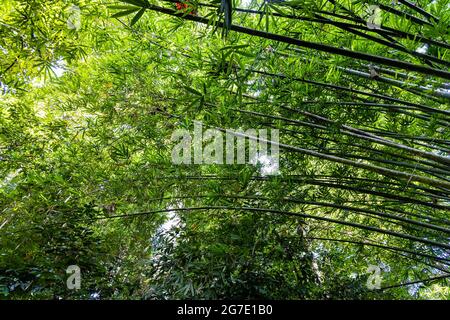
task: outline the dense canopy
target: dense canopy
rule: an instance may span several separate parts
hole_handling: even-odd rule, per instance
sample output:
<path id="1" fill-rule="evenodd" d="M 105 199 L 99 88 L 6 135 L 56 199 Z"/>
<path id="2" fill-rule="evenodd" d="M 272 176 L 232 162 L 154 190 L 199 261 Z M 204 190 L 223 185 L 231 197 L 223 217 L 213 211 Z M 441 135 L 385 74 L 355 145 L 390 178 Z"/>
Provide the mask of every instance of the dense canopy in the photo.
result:
<path id="1" fill-rule="evenodd" d="M 0 298 L 18 299 L 450 299 L 450 45 L 449 41 L 450 7 L 449 0 L 122 0 L 0 0 Z M 246 163 L 173 163 L 174 133 L 182 129 L 192 134 L 197 123 L 220 134 L 228 130 L 279 130 L 279 161 L 275 166 L 270 156 L 246 157 Z M 67 268 L 78 265 L 81 278 L 80 289 L 69 287 Z M 211 141 L 203 139 L 203 148 Z"/>

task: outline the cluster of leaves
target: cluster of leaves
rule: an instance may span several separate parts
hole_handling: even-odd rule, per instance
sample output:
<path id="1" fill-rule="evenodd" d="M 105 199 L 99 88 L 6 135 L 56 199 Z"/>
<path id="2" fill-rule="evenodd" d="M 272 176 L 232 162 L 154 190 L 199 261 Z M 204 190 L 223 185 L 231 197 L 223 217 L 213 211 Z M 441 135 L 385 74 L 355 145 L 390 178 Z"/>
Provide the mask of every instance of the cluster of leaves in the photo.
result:
<path id="1" fill-rule="evenodd" d="M 7 0 L 0 15 L 0 80 L 3 91 L 0 102 L 0 293 L 11 298 L 129 298 L 172 299 L 185 298 L 318 299 L 449 298 L 447 279 L 428 280 L 449 273 L 449 141 L 448 76 L 448 1 L 439 0 L 428 8 L 420 0 L 417 7 L 377 1 L 384 14 L 379 28 L 367 28 L 367 1 L 253 1 L 246 7 L 237 1 L 186 2 L 189 10 L 171 1 L 128 0 L 119 2 L 19 1 Z M 261 174 L 261 165 L 172 165 L 170 135 L 178 128 L 192 129 L 194 120 L 202 121 L 204 128 L 280 129 L 280 173 L 271 177 Z M 383 290 L 369 291 L 366 285 L 368 264 L 383 265 Z M 72 292 L 65 287 L 66 268 L 74 263 L 82 269 L 82 290 Z M 81 28 L 70 28 L 66 12 L 74 4 L 81 10 Z M 161 229 L 171 210 L 180 221 L 169 230 Z M 48 78 L 61 63 L 65 70 L 63 76 Z M 405 284 L 423 279 L 415 288 Z"/>

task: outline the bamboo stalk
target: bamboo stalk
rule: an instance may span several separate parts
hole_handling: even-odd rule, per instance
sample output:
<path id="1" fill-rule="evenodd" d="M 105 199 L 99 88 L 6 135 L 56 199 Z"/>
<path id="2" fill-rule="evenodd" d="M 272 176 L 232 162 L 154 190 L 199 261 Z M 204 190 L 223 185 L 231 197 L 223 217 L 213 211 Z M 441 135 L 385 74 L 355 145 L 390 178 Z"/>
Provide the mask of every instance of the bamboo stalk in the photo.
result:
<path id="1" fill-rule="evenodd" d="M 306 218 L 352 227 L 359 229 L 370 231 L 403 239 L 445 249 L 450 249 L 450 245 L 445 243 L 441 243 L 431 240 L 418 237 L 389 230 L 360 224 L 348 221 L 343 221 L 331 218 L 301 213 L 266 208 L 252 207 L 239 207 L 217 206 L 203 206 L 199 207 L 194 207 L 176 208 L 157 210 L 127 214 L 122 214 L 105 217 L 101 217 L 90 219 L 91 220 L 118 219 L 116 218 L 129 218 L 151 214 L 175 211 L 186 212 L 184 211 L 221 210 L 248 211 L 266 213 L 273 213 L 290 216 Z"/>
<path id="2" fill-rule="evenodd" d="M 292 38 L 285 36 L 231 24 L 228 29 L 250 35 L 285 43 L 329 53 L 345 56 L 351 58 L 358 59 L 390 66 L 406 70 L 415 71 L 421 73 L 432 75 L 446 79 L 450 79 L 450 72 L 438 69 L 423 66 L 389 58 L 345 49 L 322 44 Z M 213 23 L 210 19 L 198 16 L 190 15 L 185 15 L 174 10 L 150 4 L 146 4 L 143 8 L 188 20 L 194 21 L 200 23 L 210 25 Z M 218 21 L 214 23 L 218 27 L 224 28 L 224 22 Z"/>

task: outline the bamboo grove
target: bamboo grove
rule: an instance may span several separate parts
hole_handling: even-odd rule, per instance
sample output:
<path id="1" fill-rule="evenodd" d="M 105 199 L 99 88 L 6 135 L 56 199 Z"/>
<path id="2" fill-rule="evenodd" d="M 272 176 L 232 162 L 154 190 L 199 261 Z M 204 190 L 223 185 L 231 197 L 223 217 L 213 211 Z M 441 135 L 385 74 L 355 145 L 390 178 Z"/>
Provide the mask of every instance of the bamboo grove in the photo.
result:
<path id="1" fill-rule="evenodd" d="M 127 298 L 166 299 L 188 298 L 337 299 L 448 299 L 450 270 L 450 74 L 449 43 L 450 5 L 449 1 L 281 0 L 249 1 L 217 0 L 180 2 L 173 0 L 73 1 L 3 0 L 0 21 L 0 81 L 2 89 L 0 123 L 0 293 L 9 298 Z M 204 128 L 217 130 L 258 128 L 279 130 L 280 161 L 278 174 L 263 174 L 263 163 L 223 165 L 173 165 L 171 135 L 177 128 L 192 130 L 194 122 L 201 122 Z M 72 292 L 65 287 L 66 267 L 75 264 L 82 267 L 83 289 Z M 368 264 L 382 266 L 382 284 L 374 290 L 366 287 Z M 81 20 L 76 29 L 72 24 L 74 4 Z"/>

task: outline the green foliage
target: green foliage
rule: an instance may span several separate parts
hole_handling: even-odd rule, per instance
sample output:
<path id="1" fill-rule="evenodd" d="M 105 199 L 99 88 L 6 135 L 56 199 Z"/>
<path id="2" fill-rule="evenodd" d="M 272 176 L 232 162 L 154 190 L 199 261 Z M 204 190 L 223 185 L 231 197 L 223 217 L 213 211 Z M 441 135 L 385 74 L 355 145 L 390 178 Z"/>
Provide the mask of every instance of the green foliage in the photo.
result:
<path id="1" fill-rule="evenodd" d="M 234 1 L 185 2 L 189 10 L 179 10 L 173 1 L 35 1 L 3 0 L 0 21 L 0 250 L 0 297 L 11 299 L 167 299 L 449 299 L 448 278 L 432 279 L 449 273 L 449 207 L 450 199 L 448 50 L 449 1 L 418 1 L 418 8 L 378 0 L 383 15 L 381 28 L 367 28 L 368 1 L 253 1 L 249 3 Z M 280 174 L 263 175 L 264 164 L 204 165 L 172 165 L 172 133 L 177 129 L 193 129 L 194 121 L 202 121 L 204 129 L 280 129 Z M 80 291 L 66 288 L 68 265 L 79 265 L 82 279 Z M 367 265 L 381 266 L 382 289 L 369 290 Z"/>

